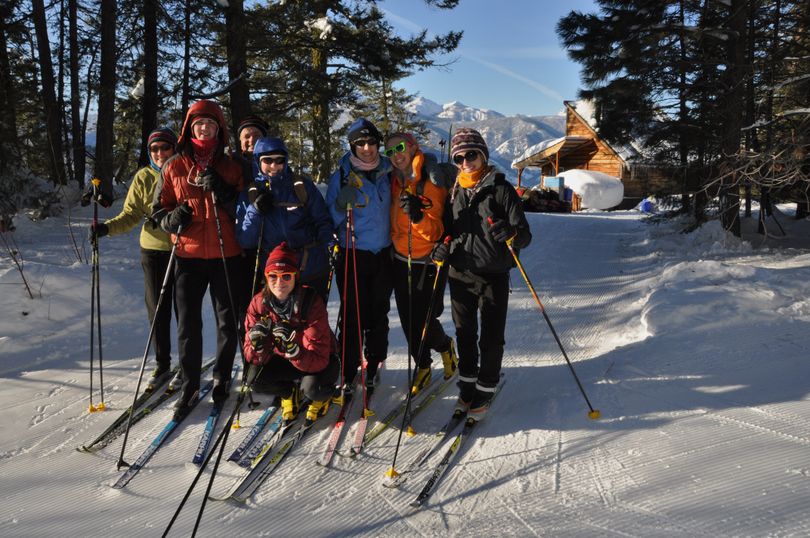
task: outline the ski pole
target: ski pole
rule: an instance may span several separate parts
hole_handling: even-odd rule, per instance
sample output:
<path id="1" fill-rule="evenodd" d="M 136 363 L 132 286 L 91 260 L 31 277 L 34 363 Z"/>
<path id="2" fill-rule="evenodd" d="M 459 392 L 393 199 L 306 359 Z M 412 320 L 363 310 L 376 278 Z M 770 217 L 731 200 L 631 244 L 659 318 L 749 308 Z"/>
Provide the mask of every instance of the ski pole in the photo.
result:
<path id="1" fill-rule="evenodd" d="M 91 182 L 93 189 L 93 221 L 92 225 L 94 230 L 92 242 L 91 291 L 90 350 L 90 402 L 88 410 L 91 413 L 98 411 L 103 411 L 106 407 L 104 402 L 103 385 L 103 366 L 100 309 L 100 281 L 98 236 L 94 234 L 98 224 L 98 189 L 101 183 L 100 178 L 93 178 Z M 101 402 L 97 406 L 93 405 L 93 377 L 94 349 L 96 342 L 94 330 L 94 323 L 98 334 L 100 393 Z"/>
<path id="2" fill-rule="evenodd" d="M 192 536 L 195 536 L 200 522 L 211 490 L 215 479 L 227 439 L 235 419 L 239 413 L 246 394 L 250 392 L 250 388 L 260 372 L 247 384 L 248 370 L 246 368 L 243 377 L 242 388 L 234 410 L 218 436 L 214 445 L 201 465 L 198 472 L 171 520 L 163 535 L 165 537 L 181 511 L 216 449 L 219 443 L 219 449 L 198 514 Z M 225 254 L 221 224 L 217 207 L 216 196 L 212 190 L 211 196 L 219 246 L 225 275 L 225 281 L 231 308 L 233 321 L 238 335 L 239 324 L 232 293 Z M 241 343 L 237 343 L 243 363 L 247 363 Z"/>
<path id="3" fill-rule="evenodd" d="M 338 250 L 338 243 L 335 237 L 335 242 L 330 250 L 329 255 L 329 264 L 330 268 L 327 282 L 326 293 L 327 302 L 331 291 L 332 280 L 335 272 L 335 267 L 337 260 Z"/>
<path id="4" fill-rule="evenodd" d="M 601 414 L 599 410 L 593 408 L 577 375 L 558 335 L 552 324 L 550 319 L 529 278 L 525 271 L 513 246 L 514 236 L 506 240 L 506 244 L 529 289 L 537 303 L 543 316 L 549 327 L 562 353 L 579 389 L 589 409 L 588 417 L 595 420 L 600 418 Z M 488 222 L 490 226 L 493 224 L 492 218 L 488 216 Z"/>
<path id="5" fill-rule="evenodd" d="M 265 220 L 264 216 L 259 212 L 261 218 L 260 229 L 257 247 L 257 250 L 254 268 L 252 284 L 250 294 L 251 298 L 256 292 L 257 283 L 263 239 Z M 265 190 L 269 189 L 270 186 L 269 181 L 265 181 Z"/>
<path id="6" fill-rule="evenodd" d="M 221 224 L 217 207 L 217 199 L 215 193 L 211 190 L 211 195 L 214 218 L 216 224 L 217 236 L 223 267 L 225 281 L 231 313 L 237 340 L 237 347 L 240 353 L 243 366 L 247 363 L 240 341 L 240 326 L 237 314 L 237 310 L 230 281 L 224 247 Z M 253 401 L 252 396 L 250 394 L 251 408 L 257 407 L 259 403 Z M 247 369 L 243 369 L 243 384 L 247 373 Z M 239 418 L 237 413 L 236 428 L 239 429 Z"/>
<path id="7" fill-rule="evenodd" d="M 257 283 L 260 266 L 260 262 L 264 230 L 265 221 L 263 217 L 260 224 L 260 229 L 254 267 L 252 283 L 250 291 L 250 298 L 257 293 Z"/>
<path id="8" fill-rule="evenodd" d="M 341 332 L 341 392 L 340 397 L 341 405 L 345 405 L 345 369 L 347 341 L 347 329 L 348 289 L 349 257 L 347 249 L 349 248 L 351 238 L 350 225 L 348 217 L 348 212 L 351 208 L 347 208 L 346 230 L 345 234 L 344 265 L 343 292 L 341 315 L 342 319 Z"/>
<path id="9" fill-rule="evenodd" d="M 174 241 L 156 305 L 153 317 L 150 323 L 150 327 L 146 344 L 140 368 L 139 377 L 128 416 L 126 428 L 117 466 L 118 471 L 123 467 L 128 467 L 131 465 L 124 460 L 124 456 L 131 424 L 132 418 L 139 393 L 148 353 L 156 329 L 157 319 L 165 294 L 172 271 L 175 258 L 177 245 L 182 231 L 182 225 L 176 232 Z"/>
<path id="10" fill-rule="evenodd" d="M 366 380 L 367 364 L 363 349 L 363 331 L 361 314 L 359 300 L 359 293 L 356 256 L 356 237 L 353 216 L 353 208 L 347 208 L 347 218 L 348 224 L 351 234 L 351 248 L 355 295 L 356 316 L 358 333 L 358 352 L 360 361 L 361 381 L 363 388 L 363 407 L 361 413 L 361 418 L 366 418 L 374 414 L 368 407 L 368 394 Z"/>
<path id="11" fill-rule="evenodd" d="M 205 506 L 212 487 L 231 428 L 232 423 L 246 396 L 250 391 L 255 381 L 261 374 L 263 366 L 256 367 L 252 365 L 246 378 L 247 383 L 243 384 L 235 407 L 228 420 L 216 439 L 211 449 L 204 460 L 165 530 L 161 537 L 166 537 L 183 508 L 215 452 L 217 452 L 217 456 L 195 524 L 192 535 L 195 536 L 204 511 Z"/>
<path id="12" fill-rule="evenodd" d="M 432 319 L 433 307 L 437 299 L 436 296 L 440 275 L 444 265 L 444 261 L 435 261 L 437 268 L 430 299 L 418 349 L 417 357 L 421 357 L 423 352 L 430 320 Z M 399 475 L 395 466 L 401 442 L 403 430 L 407 430 L 409 435 L 415 435 L 410 423 L 410 417 L 411 391 L 409 390 L 407 397 L 405 410 L 403 414 L 402 424 L 399 432 L 391 467 L 386 473 L 386 477 L 393 478 Z M 448 235 L 443 242 L 448 245 L 451 239 Z"/>

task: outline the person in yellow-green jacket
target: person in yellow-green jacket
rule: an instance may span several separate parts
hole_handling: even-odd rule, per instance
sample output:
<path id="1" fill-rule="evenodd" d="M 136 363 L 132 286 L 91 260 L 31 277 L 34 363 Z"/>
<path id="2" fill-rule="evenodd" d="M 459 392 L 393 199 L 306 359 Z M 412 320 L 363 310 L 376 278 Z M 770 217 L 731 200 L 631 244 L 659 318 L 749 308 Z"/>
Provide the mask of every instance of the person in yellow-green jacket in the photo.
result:
<path id="1" fill-rule="evenodd" d="M 172 245 L 169 235 L 150 220 L 154 192 L 163 164 L 176 153 L 177 137 L 171 129 L 163 128 L 151 132 L 148 138 L 150 164 L 142 168 L 134 175 L 121 211 L 117 216 L 91 227 L 90 238 L 127 233 L 141 223 L 140 239 L 141 263 L 144 273 L 145 301 L 149 322 L 155 321 L 153 343 L 157 365 L 147 382 L 147 391 L 152 390 L 168 377 L 171 367 L 171 319 L 173 299 L 173 274 L 168 278 L 165 295 L 156 314 L 158 299 L 169 262 Z M 181 378 L 171 382 L 179 387 Z"/>

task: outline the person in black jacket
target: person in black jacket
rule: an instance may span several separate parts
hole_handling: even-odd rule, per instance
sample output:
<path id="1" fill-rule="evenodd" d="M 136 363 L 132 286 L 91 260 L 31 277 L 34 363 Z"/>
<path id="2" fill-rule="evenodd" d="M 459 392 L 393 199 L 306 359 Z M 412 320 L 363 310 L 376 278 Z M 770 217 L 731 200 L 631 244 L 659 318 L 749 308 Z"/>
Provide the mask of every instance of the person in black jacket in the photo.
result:
<path id="1" fill-rule="evenodd" d="M 445 212 L 445 231 L 452 240 L 438 243 L 431 254 L 434 261 L 448 261 L 452 315 L 455 326 L 459 360 L 459 396 L 456 409 L 479 421 L 486 413 L 500 378 L 509 291 L 509 271 L 516 265 L 506 244 L 509 240 L 516 251 L 530 244 L 531 233 L 523 211 L 521 201 L 513 186 L 488 163 L 489 153 L 483 137 L 475 129 L 463 128 L 455 132 L 451 142 L 451 156 L 458 170 L 456 182 L 448 198 L 449 206 Z M 477 329 L 480 310 L 480 337 Z"/>

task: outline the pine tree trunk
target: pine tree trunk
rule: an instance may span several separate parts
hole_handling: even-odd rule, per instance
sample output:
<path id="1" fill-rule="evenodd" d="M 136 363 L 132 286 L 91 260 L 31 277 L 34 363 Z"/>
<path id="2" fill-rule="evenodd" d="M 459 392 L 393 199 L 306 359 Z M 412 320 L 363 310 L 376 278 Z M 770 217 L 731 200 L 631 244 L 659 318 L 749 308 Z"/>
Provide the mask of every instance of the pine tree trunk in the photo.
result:
<path id="1" fill-rule="evenodd" d="M 61 136 L 61 116 L 62 112 L 58 105 L 55 90 L 55 82 L 45 10 L 43 0 L 32 0 L 32 13 L 37 41 L 42 91 L 42 100 L 46 118 L 46 132 L 48 148 L 48 160 L 51 172 L 51 180 L 56 184 L 66 184 L 66 179 L 64 162 L 62 150 L 63 146 Z"/>
<path id="2" fill-rule="evenodd" d="M 327 53 L 325 48 L 315 45 L 311 51 L 311 56 L 313 79 L 312 126 L 313 159 L 312 172 L 313 179 L 317 182 L 323 182 L 327 180 L 331 172 L 331 158 L 329 108 L 329 78 L 327 72 Z M 316 0 L 313 7 L 313 18 L 325 17 L 329 6 L 329 0 Z M 314 36 L 318 30 L 312 30 Z"/>
<path id="3" fill-rule="evenodd" d="M 72 156 L 68 148 L 65 148 L 64 142 L 69 139 L 69 134 L 64 111 L 65 109 L 65 74 L 66 70 L 65 59 L 65 30 L 66 26 L 65 22 L 66 18 L 65 1 L 60 0 L 59 23 L 58 73 L 57 80 L 57 105 L 60 112 L 60 138 L 63 142 L 62 148 L 63 152 L 62 158 L 65 165 L 66 179 L 65 184 L 73 179 Z"/>
<path id="4" fill-rule="evenodd" d="M 184 28 L 183 45 L 184 49 L 183 56 L 183 69 L 182 82 L 180 119 L 181 125 L 190 104 L 190 78 L 191 52 L 191 8 L 192 10 L 191 0 L 186 0 L 184 6 Z M 178 136 L 182 136 L 182 133 L 178 133 Z"/>
<path id="5" fill-rule="evenodd" d="M 101 43 L 100 70 L 97 125 L 96 132 L 97 136 L 94 172 L 95 176 L 102 180 L 103 189 L 111 191 L 114 172 L 114 160 L 113 155 L 114 141 L 115 97 L 116 75 L 116 0 L 101 0 Z"/>
<path id="6" fill-rule="evenodd" d="M 247 71 L 246 50 L 246 35 L 244 29 L 244 9 L 242 0 L 230 0 L 229 6 L 226 10 L 226 45 L 228 60 L 228 72 L 230 82 L 242 76 L 230 89 L 230 97 L 232 128 L 231 132 L 235 134 L 239 122 L 245 117 L 251 114 L 251 107 L 248 83 L 244 75 Z"/>
<path id="7" fill-rule="evenodd" d="M 742 112 L 744 108 L 745 42 L 746 30 L 747 0 L 732 0 L 726 27 L 728 31 L 725 99 L 723 115 L 724 119 L 722 148 L 725 159 L 738 154 L 740 147 L 742 120 Z M 735 235 L 740 236 L 739 212 L 740 208 L 739 191 L 735 178 L 728 178 L 723 181 L 720 192 L 721 210 L 721 218 L 724 228 Z"/>
<path id="8" fill-rule="evenodd" d="M 157 60 L 159 53 L 157 31 L 157 15 L 159 6 L 157 0 L 143 0 L 144 47 L 144 74 L 144 93 L 141 104 L 141 138 L 140 153 L 138 161 L 139 167 L 146 166 L 149 162 L 149 155 L 146 143 L 149 135 L 157 126 L 157 113 L 159 104 L 158 91 L 158 64 Z"/>
<path id="9" fill-rule="evenodd" d="M 3 3 L 0 7 L 0 44 L 0 106 L 4 112 L 0 116 L 0 173 L 17 165 L 19 160 L 19 140 L 17 136 L 16 113 L 16 103 L 8 54 L 6 21 L 11 20 L 11 6 Z"/>
<path id="10" fill-rule="evenodd" d="M 69 0 L 68 9 L 68 23 L 69 27 L 68 38 L 70 50 L 69 55 L 70 79 L 71 93 L 70 98 L 71 132 L 74 173 L 74 178 L 83 190 L 86 169 L 85 146 L 85 137 L 81 122 L 81 95 L 79 83 L 79 53 L 77 19 L 77 0 Z"/>

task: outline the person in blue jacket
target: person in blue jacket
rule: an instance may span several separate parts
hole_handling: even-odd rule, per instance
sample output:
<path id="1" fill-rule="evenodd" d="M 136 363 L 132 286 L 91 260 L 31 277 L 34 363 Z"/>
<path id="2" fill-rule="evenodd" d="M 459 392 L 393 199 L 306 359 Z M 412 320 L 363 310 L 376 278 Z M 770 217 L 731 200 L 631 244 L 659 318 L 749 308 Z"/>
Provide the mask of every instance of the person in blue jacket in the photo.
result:
<path id="1" fill-rule="evenodd" d="M 253 153 L 259 172 L 248 191 L 255 190 L 249 197 L 249 203 L 240 204 L 237 210 L 238 218 L 237 238 L 243 249 L 256 249 L 261 241 L 258 266 L 263 268 L 268 253 L 283 242 L 299 255 L 301 283 L 314 288 L 325 302 L 329 272 L 328 255 L 328 245 L 333 239 L 332 222 L 321 193 L 310 179 L 294 174 L 289 167 L 287 147 L 280 138 L 262 137 L 256 142 Z M 249 259 L 252 277 L 254 262 Z"/>
<path id="2" fill-rule="evenodd" d="M 386 359 L 388 344 L 388 315 L 392 291 L 390 246 L 391 164 L 379 151 L 382 135 L 370 121 L 362 118 L 352 123 L 348 131 L 350 150 L 340 159 L 338 168 L 330 177 L 325 202 L 331 214 L 339 246 L 336 264 L 337 282 L 341 297 L 341 311 L 345 318 L 345 335 L 343 324 L 339 327 L 340 350 L 345 345 L 343 360 L 343 389 L 350 394 L 360 363 L 360 345 L 358 331 L 362 334 L 364 355 L 367 362 L 366 385 L 369 394 L 374 389 L 375 376 L 381 363 Z M 347 250 L 346 233 L 349 210 L 353 213 L 355 251 Z M 360 314 L 358 320 L 357 311 L 358 301 Z"/>

